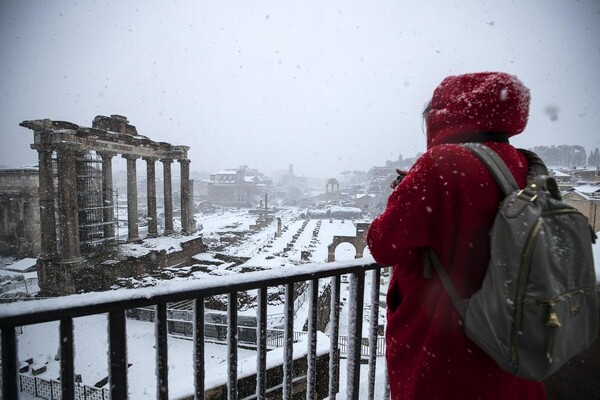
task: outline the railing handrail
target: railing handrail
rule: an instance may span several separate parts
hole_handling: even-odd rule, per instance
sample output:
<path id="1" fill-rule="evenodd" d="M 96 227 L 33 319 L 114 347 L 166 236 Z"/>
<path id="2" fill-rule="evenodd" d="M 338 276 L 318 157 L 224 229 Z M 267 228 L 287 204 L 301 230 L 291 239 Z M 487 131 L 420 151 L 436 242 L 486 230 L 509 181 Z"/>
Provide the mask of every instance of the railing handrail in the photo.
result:
<path id="1" fill-rule="evenodd" d="M 234 275 L 218 276 L 198 280 L 166 282 L 154 287 L 102 292 L 87 293 L 48 299 L 41 301 L 32 301 L 3 304 L 0 308 L 0 328 L 20 326 L 53 321 L 68 317 L 73 318 L 165 303 L 257 289 L 261 287 L 285 285 L 296 282 L 341 275 L 354 272 L 358 269 L 365 271 L 381 268 L 370 256 L 365 258 L 325 263 L 314 263 L 263 270 Z"/>
<path id="2" fill-rule="evenodd" d="M 306 374 L 306 384 L 303 388 L 309 397 L 334 397 L 339 391 L 339 347 L 343 340 L 339 340 L 340 294 L 341 274 L 351 274 L 349 285 L 350 292 L 348 336 L 348 359 L 346 363 L 346 394 L 349 399 L 358 400 L 360 393 L 361 355 L 364 342 L 362 338 L 366 271 L 372 271 L 370 303 L 373 307 L 369 323 L 369 368 L 368 398 L 374 400 L 377 343 L 376 342 L 381 267 L 370 258 L 328 263 L 313 263 L 200 280 L 167 282 L 156 287 L 75 295 L 45 300 L 8 304 L 0 308 L 0 320 L 2 371 L 2 395 L 6 398 L 17 398 L 18 356 L 17 330 L 19 326 L 55 321 L 59 321 L 60 346 L 61 396 L 67 400 L 75 399 L 74 318 L 107 313 L 109 373 L 111 397 L 117 399 L 126 398 L 128 393 L 126 319 L 126 310 L 149 306 L 155 306 L 156 394 L 159 399 L 168 399 L 168 371 L 169 363 L 167 337 L 169 328 L 167 304 L 193 299 L 194 319 L 192 324 L 194 395 L 202 400 L 206 389 L 205 350 L 205 298 L 216 295 L 227 294 L 227 369 L 224 389 L 228 399 L 234 400 L 243 392 L 245 397 L 255 389 L 257 398 L 266 399 L 266 392 L 269 385 L 267 377 L 267 348 L 268 338 L 266 325 L 269 287 L 285 286 L 284 319 L 284 344 L 280 366 L 283 372 L 282 390 L 284 398 L 291 398 L 298 376 L 295 352 L 304 353 Z M 256 363 L 255 388 L 240 384 L 238 365 L 238 293 L 257 289 L 257 352 Z M 294 320 L 294 283 L 308 280 L 309 287 L 308 338 L 303 349 L 295 345 Z M 319 295 L 319 279 L 331 278 L 330 315 L 331 334 L 328 346 L 322 338 L 317 346 L 317 322 Z M 318 355 L 317 348 L 323 344 L 329 352 Z M 330 374 L 316 372 L 328 367 L 322 363 L 328 363 Z"/>

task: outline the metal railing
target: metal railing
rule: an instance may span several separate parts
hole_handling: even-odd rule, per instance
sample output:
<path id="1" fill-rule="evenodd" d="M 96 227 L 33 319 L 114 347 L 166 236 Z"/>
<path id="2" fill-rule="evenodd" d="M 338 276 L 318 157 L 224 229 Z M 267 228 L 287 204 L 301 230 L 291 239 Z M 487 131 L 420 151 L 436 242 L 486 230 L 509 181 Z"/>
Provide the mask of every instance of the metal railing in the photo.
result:
<path id="1" fill-rule="evenodd" d="M 62 399 L 75 399 L 74 349 L 73 318 L 108 313 L 109 388 L 112 400 L 126 399 L 128 392 L 126 337 L 126 310 L 139 307 L 155 306 L 156 354 L 156 394 L 158 399 L 169 399 L 168 376 L 167 321 L 167 303 L 194 299 L 193 341 L 194 395 L 196 399 L 204 399 L 205 387 L 205 336 L 204 327 L 205 317 L 204 298 L 225 293 L 228 297 L 227 366 L 227 399 L 238 399 L 238 335 L 237 300 L 238 292 L 258 289 L 257 308 L 257 332 L 256 399 L 267 399 L 267 288 L 285 284 L 283 374 L 282 389 L 283 399 L 291 399 L 293 382 L 298 379 L 293 374 L 293 347 L 294 283 L 309 281 L 309 301 L 306 386 L 307 399 L 312 399 L 316 391 L 317 329 L 317 308 L 319 279 L 331 278 L 329 381 L 329 399 L 335 399 L 341 385 L 338 379 L 340 368 L 339 346 L 340 298 L 340 275 L 351 273 L 349 303 L 347 377 L 345 389 L 347 399 L 359 399 L 360 374 L 365 283 L 365 274 L 371 270 L 371 314 L 369 320 L 368 397 L 374 399 L 378 322 L 380 266 L 368 258 L 322 264 L 308 264 L 186 282 L 179 282 L 178 286 L 166 284 L 155 287 L 102 293 L 90 293 L 60 298 L 3 305 L 0 311 L 2 377 L 2 394 L 5 399 L 18 398 L 17 328 L 21 326 L 59 320 L 60 346 L 60 380 Z M 386 389 L 385 398 L 390 394 Z"/>
<path id="2" fill-rule="evenodd" d="M 178 337 L 193 337 L 193 310 L 175 310 L 167 308 L 167 314 L 168 334 Z M 227 340 L 227 330 L 228 324 L 224 321 L 223 323 L 207 322 L 210 319 L 206 319 L 205 324 L 205 339 L 218 342 Z M 257 336 L 256 321 L 250 321 L 251 325 L 244 326 L 238 323 L 238 343 L 242 343 L 248 345 L 257 345 Z M 139 308 L 125 311 L 127 319 L 135 319 L 140 321 L 155 322 L 154 312 L 154 308 Z M 284 347 L 284 342 L 285 330 L 276 328 L 267 328 L 266 332 L 267 340 L 267 345 L 273 348 Z M 348 337 L 342 334 L 338 340 L 340 354 L 348 354 Z M 382 356 L 385 354 L 385 338 L 381 336 L 377 337 L 376 356 Z M 368 338 L 363 337 L 361 348 L 361 356 L 369 356 L 369 342 Z M 309 333 L 305 331 L 294 331 L 294 343 Z M 272 315 L 267 316 L 270 320 Z M 323 332 L 328 336 L 328 332 Z M 204 314 L 207 316 L 208 312 Z"/>

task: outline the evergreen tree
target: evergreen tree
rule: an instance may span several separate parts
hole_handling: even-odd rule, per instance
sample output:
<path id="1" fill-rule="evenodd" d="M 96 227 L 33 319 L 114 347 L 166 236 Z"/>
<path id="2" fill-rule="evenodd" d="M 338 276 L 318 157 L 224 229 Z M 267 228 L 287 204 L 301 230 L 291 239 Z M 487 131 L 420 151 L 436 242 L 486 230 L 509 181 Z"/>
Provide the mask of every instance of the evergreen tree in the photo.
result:
<path id="1" fill-rule="evenodd" d="M 593 152 L 593 158 L 591 163 L 588 164 L 595 166 L 596 166 L 600 165 L 600 152 L 598 148 L 597 148 L 592 152 L 591 151 L 590 158 Z"/>

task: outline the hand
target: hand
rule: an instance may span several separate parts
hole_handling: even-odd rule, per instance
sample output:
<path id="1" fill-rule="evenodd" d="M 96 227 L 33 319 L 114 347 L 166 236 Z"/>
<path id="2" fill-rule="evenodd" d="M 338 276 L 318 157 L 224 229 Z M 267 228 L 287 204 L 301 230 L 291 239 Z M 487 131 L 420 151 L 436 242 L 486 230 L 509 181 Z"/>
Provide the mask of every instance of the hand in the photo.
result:
<path id="1" fill-rule="evenodd" d="M 398 176 L 395 180 L 390 183 L 390 188 L 395 189 L 406 176 L 408 173 L 408 171 L 400 170 L 402 169 L 397 168 L 396 171 L 398 175 Z"/>

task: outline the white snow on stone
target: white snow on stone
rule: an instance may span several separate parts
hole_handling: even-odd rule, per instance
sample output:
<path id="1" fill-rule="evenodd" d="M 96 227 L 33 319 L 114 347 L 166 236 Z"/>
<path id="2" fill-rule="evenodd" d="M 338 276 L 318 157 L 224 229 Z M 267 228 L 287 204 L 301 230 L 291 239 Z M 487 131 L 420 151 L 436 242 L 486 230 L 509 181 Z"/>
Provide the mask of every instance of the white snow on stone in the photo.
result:
<path id="1" fill-rule="evenodd" d="M 35 269 L 36 263 L 36 258 L 25 258 L 20 260 L 6 266 L 5 269 L 9 271 L 20 272 L 20 273 L 31 272 Z"/>

